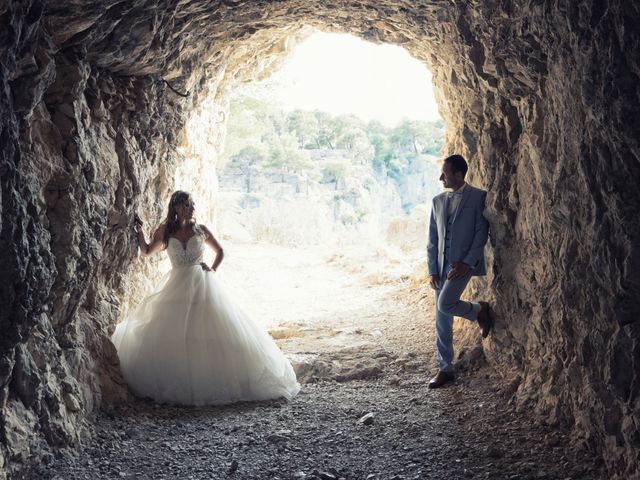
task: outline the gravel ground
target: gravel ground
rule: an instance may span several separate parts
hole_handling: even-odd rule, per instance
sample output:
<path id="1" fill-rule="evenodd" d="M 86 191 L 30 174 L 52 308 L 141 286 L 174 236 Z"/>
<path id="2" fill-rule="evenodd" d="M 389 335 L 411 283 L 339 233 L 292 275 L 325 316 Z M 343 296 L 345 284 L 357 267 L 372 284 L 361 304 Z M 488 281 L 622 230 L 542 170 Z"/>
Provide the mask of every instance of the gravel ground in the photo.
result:
<path id="1" fill-rule="evenodd" d="M 427 391 L 423 374 L 409 374 L 397 386 L 384 379 L 307 384 L 301 394 L 292 402 L 275 401 L 261 404 L 242 404 L 220 408 L 177 408 L 138 402 L 104 412 L 98 419 L 95 438 L 71 458 L 61 459 L 49 470 L 37 472 L 40 479 L 100 479 L 123 478 L 150 479 L 292 479 L 296 478 L 347 479 L 432 479 L 485 478 L 514 479 L 604 479 L 588 457 L 570 447 L 562 433 L 534 423 L 515 414 L 495 396 L 490 382 L 464 377 L 453 386 L 436 391 Z"/>
<path id="2" fill-rule="evenodd" d="M 461 372 L 453 384 L 432 392 L 426 385 L 434 373 L 433 318 L 428 291 L 421 285 L 410 291 L 409 282 L 372 281 L 366 270 L 344 290 L 346 298 L 334 298 L 336 305 L 356 295 L 366 295 L 369 301 L 358 303 L 358 309 L 340 309 L 338 314 L 328 309 L 312 320 L 294 319 L 270 330 L 282 348 L 292 359 L 304 388 L 290 403 L 282 400 L 217 407 L 182 407 L 159 405 L 143 400 L 107 408 L 96 417 L 93 436 L 73 451 L 65 451 L 49 465 L 32 471 L 29 478 L 65 480 L 78 479 L 440 479 L 606 479 L 596 458 L 570 444 L 566 433 L 514 409 L 502 394 L 497 375 L 479 357 Z M 331 276 L 355 273 L 336 261 L 326 267 Z"/>

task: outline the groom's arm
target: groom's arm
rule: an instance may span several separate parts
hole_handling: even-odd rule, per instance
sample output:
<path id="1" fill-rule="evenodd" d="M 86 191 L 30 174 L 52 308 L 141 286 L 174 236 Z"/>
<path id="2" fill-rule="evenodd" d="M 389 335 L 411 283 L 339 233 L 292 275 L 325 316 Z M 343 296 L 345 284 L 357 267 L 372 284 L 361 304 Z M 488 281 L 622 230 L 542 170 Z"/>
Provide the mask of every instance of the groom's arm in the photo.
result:
<path id="1" fill-rule="evenodd" d="M 428 262 L 428 274 L 430 275 L 439 274 L 438 263 L 438 236 L 437 225 L 435 215 L 435 198 L 432 202 L 432 206 L 428 231 L 428 242 L 427 246 Z"/>
<path id="2" fill-rule="evenodd" d="M 484 247 L 487 241 L 489 226 L 488 221 L 484 218 L 483 214 L 486 196 L 486 192 L 482 192 L 482 200 L 476 208 L 475 215 L 475 230 L 473 240 L 469 250 L 463 261 L 465 263 L 473 268 L 481 258 L 484 252 Z"/>

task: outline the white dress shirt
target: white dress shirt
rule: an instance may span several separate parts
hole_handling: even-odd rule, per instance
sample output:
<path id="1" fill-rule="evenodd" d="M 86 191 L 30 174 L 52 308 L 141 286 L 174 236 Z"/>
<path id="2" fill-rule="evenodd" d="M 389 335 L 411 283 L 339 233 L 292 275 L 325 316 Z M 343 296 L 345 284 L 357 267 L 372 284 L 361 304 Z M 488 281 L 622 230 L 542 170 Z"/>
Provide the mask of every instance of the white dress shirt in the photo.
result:
<path id="1" fill-rule="evenodd" d="M 452 216 L 456 211 L 459 205 L 462 198 L 463 193 L 467 185 L 465 182 L 457 191 L 448 192 L 448 216 Z"/>

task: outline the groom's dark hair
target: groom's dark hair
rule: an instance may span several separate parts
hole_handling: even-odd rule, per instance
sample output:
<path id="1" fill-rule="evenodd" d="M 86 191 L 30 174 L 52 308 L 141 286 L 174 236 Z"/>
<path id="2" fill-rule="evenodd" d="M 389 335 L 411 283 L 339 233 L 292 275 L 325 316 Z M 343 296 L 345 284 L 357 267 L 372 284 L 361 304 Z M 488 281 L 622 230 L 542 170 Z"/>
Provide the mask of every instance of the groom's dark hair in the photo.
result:
<path id="1" fill-rule="evenodd" d="M 445 158 L 444 162 L 450 164 L 452 169 L 452 173 L 461 172 L 465 176 L 467 172 L 468 168 L 467 163 L 462 155 L 455 154 Z"/>

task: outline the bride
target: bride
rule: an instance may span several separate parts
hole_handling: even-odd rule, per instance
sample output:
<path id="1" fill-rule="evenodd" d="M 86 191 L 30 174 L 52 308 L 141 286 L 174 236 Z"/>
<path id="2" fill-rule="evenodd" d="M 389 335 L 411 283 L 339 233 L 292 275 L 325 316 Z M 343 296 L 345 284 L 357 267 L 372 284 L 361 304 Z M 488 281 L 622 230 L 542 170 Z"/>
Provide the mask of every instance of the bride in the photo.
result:
<path id="1" fill-rule="evenodd" d="M 228 296 L 214 274 L 223 259 L 223 250 L 209 230 L 193 221 L 194 203 L 187 191 L 177 191 L 171 196 L 166 219 L 155 232 L 148 244 L 141 229 L 142 223 L 137 217 L 135 225 L 142 254 L 147 256 L 165 248 L 173 266 L 151 295 L 143 300 L 130 316 L 116 327 L 112 340 L 117 350 L 123 375 L 134 393 L 161 402 L 195 405 L 225 404 L 240 401 L 263 400 L 282 397 L 292 399 L 300 388 L 291 364 L 279 349 L 269 334 L 254 323 Z M 215 260 L 210 268 L 203 260 L 205 243 L 215 251 Z"/>

